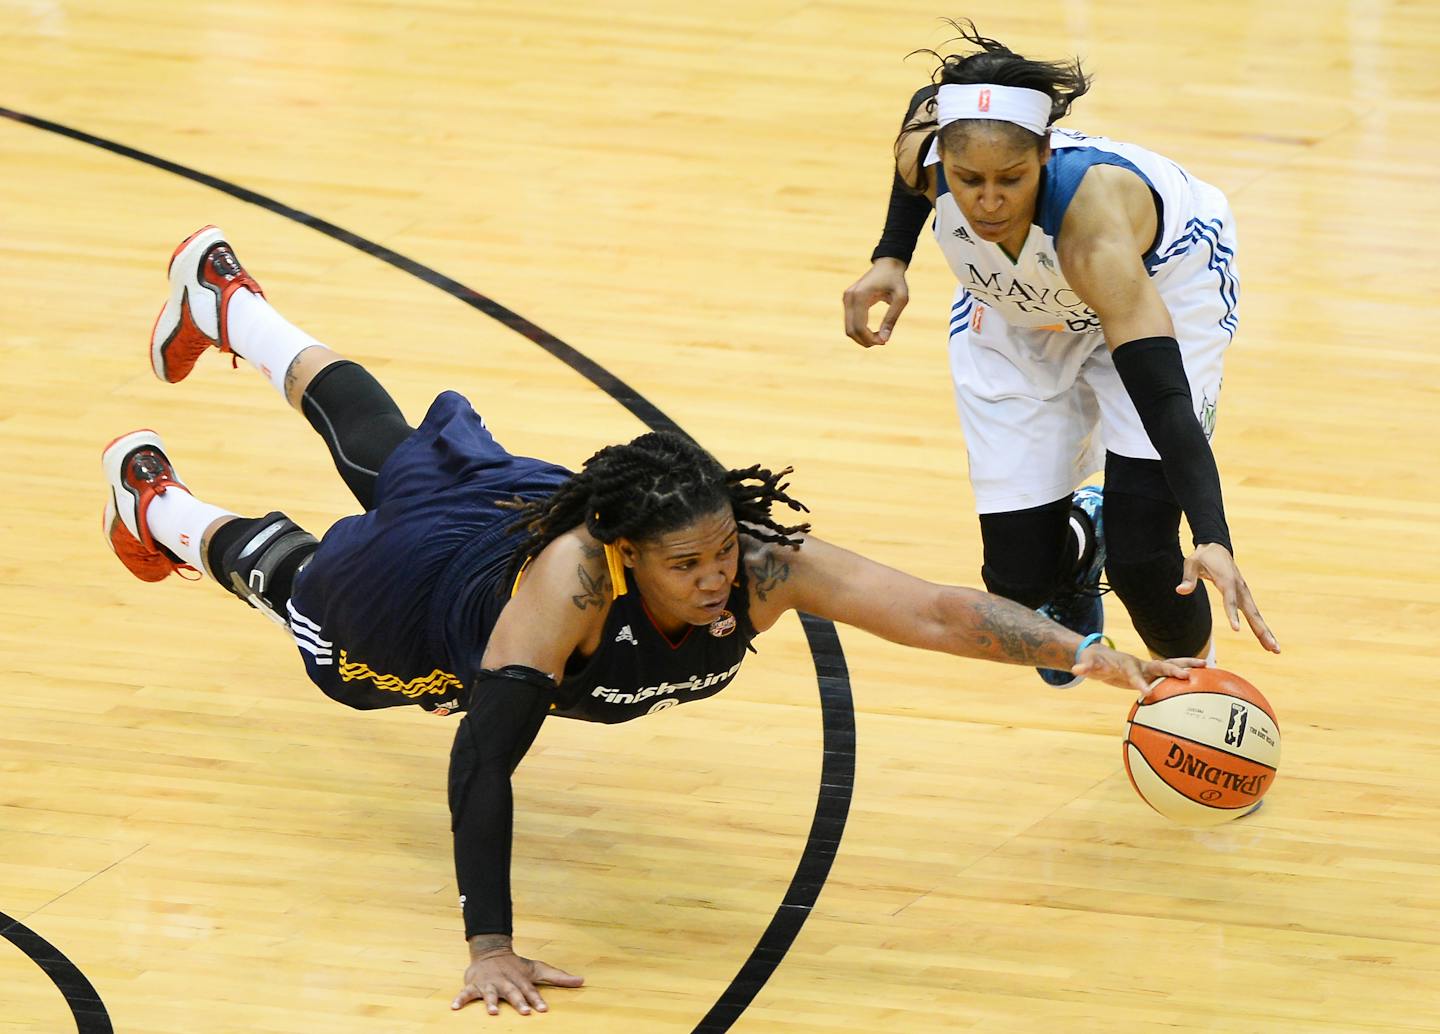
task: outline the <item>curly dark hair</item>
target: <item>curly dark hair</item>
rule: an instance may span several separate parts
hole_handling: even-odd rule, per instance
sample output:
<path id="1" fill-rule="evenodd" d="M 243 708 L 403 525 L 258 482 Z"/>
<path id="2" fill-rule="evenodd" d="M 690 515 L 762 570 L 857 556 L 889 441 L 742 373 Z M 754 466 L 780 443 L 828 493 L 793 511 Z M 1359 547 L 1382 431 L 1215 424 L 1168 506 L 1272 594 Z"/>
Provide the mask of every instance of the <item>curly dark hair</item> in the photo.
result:
<path id="1" fill-rule="evenodd" d="M 1052 102 L 1049 125 L 1068 115 L 1074 101 L 1089 91 L 1092 81 L 1077 58 L 1060 61 L 1042 61 L 1025 58 L 1000 42 L 980 34 L 973 20 L 945 20 L 959 34 L 944 45 L 962 41 L 980 49 L 946 55 L 930 49 L 915 50 L 907 57 L 919 54 L 932 56 L 939 63 L 932 74 L 931 97 L 919 105 L 903 126 L 896 142 L 897 153 L 901 140 L 911 133 L 932 130 L 922 144 L 921 153 L 927 153 L 937 125 L 934 91 L 946 84 L 988 84 L 1031 89 L 1048 94 Z M 966 133 L 975 126 L 973 120 L 958 120 L 939 130 L 942 148 L 947 150 L 958 146 Z M 988 121 L 987 126 L 1011 134 L 1017 144 L 1024 143 L 1043 149 L 1046 140 L 1021 127 Z M 923 170 L 917 182 L 908 182 L 912 189 L 924 191 Z"/>
<path id="2" fill-rule="evenodd" d="M 793 536 L 810 531 L 809 523 L 786 526 L 773 519 L 770 510 L 777 501 L 796 511 L 810 511 L 787 494 L 788 484 L 781 482 L 794 468 L 773 472 L 758 465 L 730 471 L 688 436 L 662 430 L 641 435 L 628 443 L 603 447 L 549 497 L 516 504 L 519 516 L 513 527 L 527 533 L 513 559 L 507 587 L 526 564 L 563 533 L 582 525 L 601 543 L 612 543 L 622 537 L 634 540 L 651 539 L 685 527 L 701 517 L 729 505 L 742 532 L 760 540 L 797 548 L 800 541 Z"/>

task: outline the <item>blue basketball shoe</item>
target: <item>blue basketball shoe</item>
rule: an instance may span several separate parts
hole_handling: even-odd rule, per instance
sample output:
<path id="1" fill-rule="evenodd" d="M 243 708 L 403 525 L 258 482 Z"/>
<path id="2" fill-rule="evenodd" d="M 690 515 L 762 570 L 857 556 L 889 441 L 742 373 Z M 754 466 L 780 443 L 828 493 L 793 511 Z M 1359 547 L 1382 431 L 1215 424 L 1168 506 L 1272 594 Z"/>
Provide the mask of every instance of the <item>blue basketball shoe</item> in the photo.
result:
<path id="1" fill-rule="evenodd" d="M 1083 566 L 1077 570 L 1070 585 L 1065 587 L 1050 601 L 1038 609 L 1042 615 L 1083 636 L 1104 631 L 1104 610 L 1101 596 L 1109 588 L 1101 588 L 1100 581 L 1106 559 L 1106 549 L 1103 529 L 1103 492 L 1100 486 L 1084 486 L 1075 492 L 1072 498 L 1071 523 L 1083 535 L 1088 528 L 1090 545 L 1087 558 L 1082 556 Z M 1071 688 L 1084 680 L 1067 670 L 1036 668 L 1044 683 L 1057 688 Z"/>

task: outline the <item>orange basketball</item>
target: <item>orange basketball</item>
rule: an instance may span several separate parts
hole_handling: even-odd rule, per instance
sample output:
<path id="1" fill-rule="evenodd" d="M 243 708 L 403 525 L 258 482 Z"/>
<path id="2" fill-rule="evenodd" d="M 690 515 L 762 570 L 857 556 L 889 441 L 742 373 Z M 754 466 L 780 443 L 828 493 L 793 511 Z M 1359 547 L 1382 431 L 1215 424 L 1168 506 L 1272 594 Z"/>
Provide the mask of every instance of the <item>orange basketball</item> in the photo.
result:
<path id="1" fill-rule="evenodd" d="M 1127 774 L 1140 797 L 1161 814 L 1181 824 L 1205 826 L 1220 824 L 1252 811 L 1274 783 L 1280 757 L 1281 737 L 1274 711 L 1262 694 L 1246 680 L 1219 668 L 1192 669 L 1189 679 L 1164 678 L 1154 688 L 1144 702 L 1133 706 L 1128 717 L 1122 750 Z"/>

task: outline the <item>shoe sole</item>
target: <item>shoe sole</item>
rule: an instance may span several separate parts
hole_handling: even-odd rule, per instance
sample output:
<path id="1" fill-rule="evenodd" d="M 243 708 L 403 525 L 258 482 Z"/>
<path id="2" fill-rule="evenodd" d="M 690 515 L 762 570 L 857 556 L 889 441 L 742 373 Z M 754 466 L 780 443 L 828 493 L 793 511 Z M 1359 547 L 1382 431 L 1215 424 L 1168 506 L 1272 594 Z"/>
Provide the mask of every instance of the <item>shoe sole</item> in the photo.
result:
<path id="1" fill-rule="evenodd" d="M 210 248 L 225 240 L 223 232 L 212 224 L 201 228 L 184 240 L 173 252 L 167 270 L 170 286 L 170 296 L 158 314 L 152 328 L 150 353 L 152 369 L 158 378 L 169 383 L 175 383 L 166 375 L 163 349 L 168 340 L 161 340 L 159 329 L 167 313 L 174 313 L 173 323 L 177 326 L 183 318 L 182 309 L 187 303 L 186 295 L 191 289 L 208 290 L 190 275 L 191 270 L 198 270 L 199 261 Z M 177 262 L 182 275 L 176 274 Z M 221 333 L 217 322 L 217 336 Z"/>
<path id="2" fill-rule="evenodd" d="M 111 495 L 106 509 L 120 517 L 128 531 L 138 540 L 143 541 L 138 528 L 132 526 L 125 518 L 125 509 L 119 506 L 118 492 L 124 490 L 122 474 L 125 460 L 137 448 L 150 446 L 164 454 L 163 444 L 157 433 L 149 429 L 139 429 L 120 436 L 111 441 L 102 452 L 102 466 Z M 108 520 L 105 526 L 108 532 L 109 524 Z"/>

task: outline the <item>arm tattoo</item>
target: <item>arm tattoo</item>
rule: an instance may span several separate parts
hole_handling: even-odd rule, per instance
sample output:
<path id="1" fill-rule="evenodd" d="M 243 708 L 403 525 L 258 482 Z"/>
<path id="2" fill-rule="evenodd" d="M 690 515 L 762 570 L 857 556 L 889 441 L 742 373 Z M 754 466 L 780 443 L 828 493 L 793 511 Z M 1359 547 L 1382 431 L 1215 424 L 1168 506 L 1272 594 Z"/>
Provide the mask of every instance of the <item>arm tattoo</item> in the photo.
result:
<path id="1" fill-rule="evenodd" d="M 609 585 L 608 575 L 602 575 L 598 578 L 591 575 L 583 565 L 577 565 L 577 571 L 582 592 L 572 596 L 572 603 L 577 609 L 584 611 L 590 606 L 603 607 L 605 603 L 605 591 Z"/>
<path id="2" fill-rule="evenodd" d="M 285 372 L 283 380 L 283 395 L 287 402 L 292 398 L 298 377 L 297 370 L 297 363 L 299 356 L 297 355 L 290 363 Z"/>
<path id="3" fill-rule="evenodd" d="M 1055 639 L 1056 633 L 1065 631 L 1032 610 L 1012 601 L 988 595 L 981 595 L 972 603 L 973 623 L 972 637 L 979 656 L 1042 667 L 1054 667 L 1069 671 L 1074 655 Z"/>
<path id="4" fill-rule="evenodd" d="M 767 600 L 769 593 L 775 590 L 779 583 L 788 580 L 790 572 L 790 563 L 779 559 L 773 551 L 766 551 L 759 565 L 751 565 L 748 570 L 757 595 L 762 602 Z"/>

